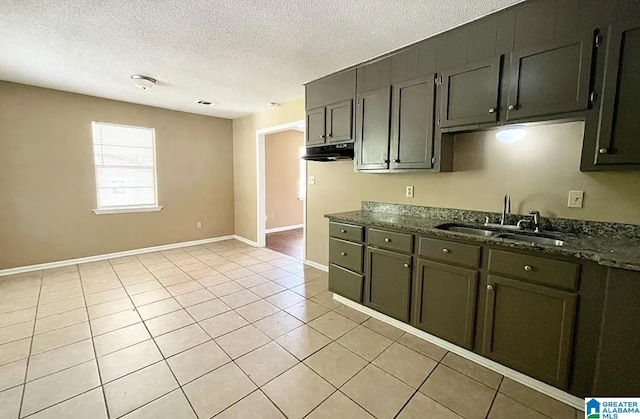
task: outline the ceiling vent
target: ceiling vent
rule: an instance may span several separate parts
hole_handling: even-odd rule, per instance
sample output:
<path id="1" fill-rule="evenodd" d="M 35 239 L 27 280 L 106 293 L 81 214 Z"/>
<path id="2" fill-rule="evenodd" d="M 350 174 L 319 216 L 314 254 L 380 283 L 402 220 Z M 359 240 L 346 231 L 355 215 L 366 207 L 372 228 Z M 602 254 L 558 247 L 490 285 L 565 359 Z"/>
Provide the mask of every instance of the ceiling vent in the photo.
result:
<path id="1" fill-rule="evenodd" d="M 153 78 L 148 76 L 140 75 L 132 75 L 131 78 L 134 84 L 139 88 L 143 90 L 147 90 L 152 88 L 156 83 L 156 79 Z"/>

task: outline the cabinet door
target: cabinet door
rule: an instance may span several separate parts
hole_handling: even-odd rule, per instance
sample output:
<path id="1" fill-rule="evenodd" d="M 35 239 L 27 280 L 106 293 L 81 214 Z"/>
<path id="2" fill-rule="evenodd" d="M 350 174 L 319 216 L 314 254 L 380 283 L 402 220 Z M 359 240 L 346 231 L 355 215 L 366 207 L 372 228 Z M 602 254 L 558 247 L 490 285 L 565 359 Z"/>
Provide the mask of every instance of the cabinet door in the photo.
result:
<path id="1" fill-rule="evenodd" d="M 307 146 L 325 144 L 325 107 L 320 107 L 315 109 L 307 110 L 306 116 Z"/>
<path id="2" fill-rule="evenodd" d="M 413 320 L 415 326 L 427 332 L 465 348 L 472 349 L 474 333 L 478 272 L 476 271 L 428 261 L 418 260 L 414 295 Z"/>
<path id="3" fill-rule="evenodd" d="M 326 107 L 326 136 L 327 142 L 345 142 L 353 139 L 353 100 L 349 99 L 349 100 L 330 105 Z"/>
<path id="4" fill-rule="evenodd" d="M 357 101 L 356 126 L 357 154 L 357 169 L 361 170 L 374 169 L 387 169 L 389 165 L 390 95 L 390 87 L 386 87 L 381 89 L 358 95 Z"/>
<path id="5" fill-rule="evenodd" d="M 573 334 L 576 300 L 576 294 L 505 278 L 489 275 L 487 285 L 483 348 L 484 355 L 533 377 L 541 380 L 559 388 L 566 389 L 567 385 Z"/>
<path id="6" fill-rule="evenodd" d="M 554 41 L 548 44 L 512 53 L 510 64 L 511 73 L 509 84 L 509 96 L 507 106 L 507 120 L 513 120 L 587 110 L 589 103 L 589 91 L 591 75 L 591 66 L 594 43 L 594 32 L 589 32 L 582 35 Z"/>
<path id="7" fill-rule="evenodd" d="M 440 123 L 442 127 L 451 127 L 496 122 L 497 118 L 501 57 L 496 57 L 452 70 L 442 72 L 442 89 L 440 115 Z"/>
<path id="8" fill-rule="evenodd" d="M 395 169 L 430 169 L 432 165 L 433 149 L 434 119 L 435 75 L 397 84 L 392 87 L 393 94 L 392 113 L 391 156 L 392 158 L 391 167 Z"/>
<path id="9" fill-rule="evenodd" d="M 611 26 L 607 39 L 607 52 L 605 76 L 602 99 L 602 111 L 600 115 L 599 128 L 597 132 L 597 139 L 595 164 L 640 164 L 640 116 L 640 20 L 629 23 Z"/>
<path id="10" fill-rule="evenodd" d="M 365 276 L 364 305 L 402 321 L 409 322 L 409 317 L 411 288 L 412 256 L 388 251 L 371 247 L 367 249 L 367 264 Z"/>

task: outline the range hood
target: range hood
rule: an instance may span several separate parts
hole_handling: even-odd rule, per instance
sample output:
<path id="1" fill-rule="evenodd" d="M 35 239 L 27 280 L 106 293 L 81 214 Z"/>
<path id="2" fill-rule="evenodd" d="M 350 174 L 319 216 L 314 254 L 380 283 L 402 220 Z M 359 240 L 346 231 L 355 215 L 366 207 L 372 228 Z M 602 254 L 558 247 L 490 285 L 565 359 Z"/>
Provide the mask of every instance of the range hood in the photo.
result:
<path id="1" fill-rule="evenodd" d="M 300 158 L 311 161 L 319 161 L 324 162 L 340 160 L 353 159 L 354 155 L 354 143 L 344 143 L 342 144 L 338 144 L 314 147 L 307 147 L 305 155 Z"/>

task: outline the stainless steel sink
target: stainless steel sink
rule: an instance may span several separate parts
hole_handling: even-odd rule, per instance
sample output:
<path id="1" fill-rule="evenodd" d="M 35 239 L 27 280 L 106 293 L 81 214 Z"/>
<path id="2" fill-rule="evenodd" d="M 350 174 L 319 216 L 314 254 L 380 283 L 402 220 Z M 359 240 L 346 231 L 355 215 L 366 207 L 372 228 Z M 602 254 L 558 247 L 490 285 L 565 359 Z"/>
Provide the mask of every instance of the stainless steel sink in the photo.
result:
<path id="1" fill-rule="evenodd" d="M 552 238 L 537 236 L 531 236 L 522 234 L 504 233 L 499 233 L 492 237 L 496 238 L 512 240 L 531 244 L 532 245 L 539 245 L 556 246 L 560 247 L 564 245 L 565 242 L 562 240 Z"/>
<path id="2" fill-rule="evenodd" d="M 442 226 L 442 228 L 449 231 L 462 233 L 472 235 L 482 236 L 486 237 L 490 237 L 497 233 L 495 231 L 482 229 L 478 228 L 449 225 L 451 226 Z"/>

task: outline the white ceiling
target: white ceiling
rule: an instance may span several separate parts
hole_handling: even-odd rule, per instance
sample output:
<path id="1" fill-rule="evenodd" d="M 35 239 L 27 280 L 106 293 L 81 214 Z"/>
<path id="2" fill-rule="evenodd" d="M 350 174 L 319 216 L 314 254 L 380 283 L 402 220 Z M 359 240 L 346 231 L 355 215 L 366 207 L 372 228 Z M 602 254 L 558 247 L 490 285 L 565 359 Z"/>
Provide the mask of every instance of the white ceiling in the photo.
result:
<path id="1" fill-rule="evenodd" d="M 438 33 L 522 0 L 233 0 L 2 0 L 0 4 L 0 80 L 4 80 L 182 111 L 229 118 L 237 117 L 265 109 L 268 102 L 285 102 L 304 94 L 304 83 Z M 159 84 L 148 92 L 135 87 L 129 78 L 131 74 L 143 74 L 156 78 Z M 219 103 L 214 107 L 195 104 L 200 99 Z"/>

